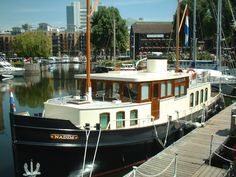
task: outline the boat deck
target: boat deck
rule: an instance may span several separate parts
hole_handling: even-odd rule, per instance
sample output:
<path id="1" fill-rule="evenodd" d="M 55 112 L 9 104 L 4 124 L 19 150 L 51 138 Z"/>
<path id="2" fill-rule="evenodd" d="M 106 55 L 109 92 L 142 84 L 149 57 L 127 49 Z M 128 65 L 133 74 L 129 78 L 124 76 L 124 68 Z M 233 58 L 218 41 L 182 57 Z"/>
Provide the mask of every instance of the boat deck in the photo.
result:
<path id="1" fill-rule="evenodd" d="M 209 176 L 213 177 L 226 176 L 227 170 L 208 165 L 205 160 L 209 159 L 210 152 L 211 140 L 212 138 L 212 152 L 217 152 L 221 144 L 225 142 L 229 135 L 230 126 L 231 122 L 231 108 L 234 106 L 232 105 L 223 110 L 206 122 L 204 127 L 198 128 L 194 130 L 168 147 L 164 150 L 143 164 L 136 168 L 125 176 L 159 176 L 172 177 L 176 174 L 175 176 L 180 177 L 187 177 L 191 176 L 196 177 L 203 177 Z"/>

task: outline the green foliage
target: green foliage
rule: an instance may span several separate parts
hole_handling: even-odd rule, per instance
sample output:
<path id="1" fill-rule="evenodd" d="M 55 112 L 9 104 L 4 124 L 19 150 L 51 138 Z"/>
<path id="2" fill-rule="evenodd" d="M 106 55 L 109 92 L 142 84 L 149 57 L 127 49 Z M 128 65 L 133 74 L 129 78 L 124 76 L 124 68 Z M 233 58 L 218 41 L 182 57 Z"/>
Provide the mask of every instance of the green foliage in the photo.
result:
<path id="1" fill-rule="evenodd" d="M 216 33 L 217 27 L 216 23 L 217 19 L 217 0 L 197 0 L 197 14 L 196 18 L 197 22 L 196 29 L 196 36 L 198 39 L 198 41 L 206 41 L 211 39 L 212 43 L 208 44 L 206 50 L 211 49 L 215 46 L 216 40 Z M 222 1 L 222 28 L 224 32 L 227 43 L 231 46 L 232 39 L 235 28 L 233 26 L 233 19 L 230 10 L 229 6 L 228 1 Z M 180 17 L 182 18 L 183 13 L 185 5 L 188 4 L 189 14 L 189 22 L 190 34 L 191 38 L 193 36 L 192 32 L 193 32 L 193 8 L 194 1 L 192 0 L 183 0 L 181 3 L 181 10 Z M 181 47 L 182 46 L 184 45 L 184 28 L 183 25 L 180 34 Z M 236 1 L 234 1 L 230 0 L 233 8 L 234 13 L 236 9 Z M 176 17 L 174 17 L 174 24 L 176 24 Z M 175 38 L 175 34 L 173 34 L 173 38 Z"/>
<path id="2" fill-rule="evenodd" d="M 13 43 L 13 47 L 15 54 L 16 52 L 18 56 L 23 57 L 49 57 L 51 53 L 52 47 L 52 41 L 45 33 L 41 32 L 28 32 L 21 34 L 16 36 L 16 37 Z"/>
<path id="3" fill-rule="evenodd" d="M 209 52 L 205 51 L 203 52 L 198 52 L 197 55 L 197 60 L 213 60 L 214 59 L 214 55 L 213 57 Z"/>
<path id="4" fill-rule="evenodd" d="M 117 50 L 121 52 L 125 52 L 127 48 L 128 44 L 128 28 L 126 24 L 126 21 L 122 19 L 119 12 L 117 8 L 111 7 L 102 7 L 93 15 L 92 19 L 91 28 L 91 41 L 95 50 L 99 52 L 103 49 L 105 50 L 106 56 L 110 55 L 111 57 L 113 50 L 114 46 L 113 42 L 114 26 L 114 20 L 115 18 L 116 42 L 116 50 Z"/>
<path id="5" fill-rule="evenodd" d="M 18 101 L 21 106 L 28 106 L 32 108 L 41 107 L 43 107 L 43 102 L 52 97 L 53 93 L 53 86 L 50 80 L 51 79 L 44 78 L 41 80 L 43 81 L 36 84 L 28 84 L 28 87 L 19 87 L 15 88 L 15 94 Z"/>

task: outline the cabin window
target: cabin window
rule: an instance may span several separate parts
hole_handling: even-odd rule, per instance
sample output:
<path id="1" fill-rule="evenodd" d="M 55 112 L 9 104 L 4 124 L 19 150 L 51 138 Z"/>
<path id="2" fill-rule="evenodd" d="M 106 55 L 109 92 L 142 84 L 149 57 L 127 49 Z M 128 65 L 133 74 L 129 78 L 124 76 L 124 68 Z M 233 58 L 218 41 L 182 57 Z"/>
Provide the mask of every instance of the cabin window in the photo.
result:
<path id="1" fill-rule="evenodd" d="M 119 83 L 113 83 L 112 86 L 113 87 L 112 92 L 112 98 L 119 99 L 120 99 L 120 87 Z"/>
<path id="2" fill-rule="evenodd" d="M 103 113 L 101 114 L 100 115 L 100 123 L 101 129 L 106 129 L 109 123 L 110 119 L 110 114 L 108 113 Z"/>
<path id="3" fill-rule="evenodd" d="M 180 92 L 180 87 L 179 86 L 175 86 L 175 96 L 178 97 Z"/>
<path id="4" fill-rule="evenodd" d="M 161 84 L 161 97 L 165 97 L 166 95 L 166 84 L 167 83 L 163 82 Z"/>
<path id="5" fill-rule="evenodd" d="M 97 84 L 97 88 L 96 86 L 97 90 L 97 95 L 98 97 L 102 97 L 105 93 L 106 83 L 101 81 L 98 81 Z"/>
<path id="6" fill-rule="evenodd" d="M 149 99 L 149 84 L 142 84 L 141 91 L 141 100 L 145 100 Z"/>
<path id="7" fill-rule="evenodd" d="M 180 94 L 181 96 L 185 95 L 185 86 L 181 85 L 180 88 Z"/>
<path id="8" fill-rule="evenodd" d="M 199 103 L 199 91 L 196 91 L 195 96 L 195 105 L 198 105 Z"/>
<path id="9" fill-rule="evenodd" d="M 85 80 L 81 79 L 80 79 L 78 80 L 77 81 L 77 87 L 78 95 L 82 95 L 81 96 L 85 95 Z"/>
<path id="10" fill-rule="evenodd" d="M 137 84 L 130 83 L 126 83 L 124 86 L 124 93 L 123 91 L 124 97 L 124 101 L 130 101 L 137 100 L 138 94 Z"/>
<path id="11" fill-rule="evenodd" d="M 137 121 L 138 115 L 138 111 L 136 110 L 131 110 L 130 113 L 130 124 L 131 126 L 136 125 L 137 125 L 138 119 Z"/>
<path id="12" fill-rule="evenodd" d="M 209 100 L 208 99 L 208 88 L 206 88 L 205 91 L 205 101 Z"/>
<path id="13" fill-rule="evenodd" d="M 192 92 L 190 95 L 190 107 L 193 107 L 194 103 L 194 94 Z"/>
<path id="14" fill-rule="evenodd" d="M 167 86 L 167 96 L 173 95 L 172 94 L 172 82 L 170 81 L 168 81 Z"/>
<path id="15" fill-rule="evenodd" d="M 123 111 L 121 112 L 117 112 L 116 115 L 116 127 L 119 128 L 123 128 L 125 125 L 125 120 L 124 122 L 125 117 L 125 113 Z"/>
<path id="16" fill-rule="evenodd" d="M 158 97 L 158 84 L 154 84 L 153 91 L 153 95 L 154 97 Z"/>
<path id="17" fill-rule="evenodd" d="M 203 96 L 204 98 L 203 92 L 203 88 L 200 93 L 200 103 L 203 103 Z"/>

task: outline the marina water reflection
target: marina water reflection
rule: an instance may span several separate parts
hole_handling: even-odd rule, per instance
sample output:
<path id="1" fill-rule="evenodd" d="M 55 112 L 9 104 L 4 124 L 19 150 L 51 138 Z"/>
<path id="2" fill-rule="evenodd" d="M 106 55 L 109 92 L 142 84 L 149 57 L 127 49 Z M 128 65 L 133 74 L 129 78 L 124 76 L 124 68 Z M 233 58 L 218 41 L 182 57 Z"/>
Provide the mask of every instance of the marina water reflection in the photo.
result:
<path id="1" fill-rule="evenodd" d="M 75 85 L 74 74 L 84 73 L 86 68 L 84 65 L 76 64 L 59 64 L 55 66 L 54 70 L 49 70 L 44 68 L 39 75 L 30 75 L 23 77 L 18 78 L 14 78 L 10 80 L 0 81 L 0 100 L 1 98 L 0 106 L 0 159 L 1 163 L 0 168 L 0 177 L 14 177 L 14 166 L 12 150 L 11 139 L 10 125 L 9 118 L 9 94 L 8 92 L 10 88 L 13 89 L 16 107 L 17 112 L 21 112 L 27 110 L 31 114 L 38 112 L 38 113 L 43 111 L 43 102 L 50 98 L 55 97 L 67 95 L 75 94 Z"/>

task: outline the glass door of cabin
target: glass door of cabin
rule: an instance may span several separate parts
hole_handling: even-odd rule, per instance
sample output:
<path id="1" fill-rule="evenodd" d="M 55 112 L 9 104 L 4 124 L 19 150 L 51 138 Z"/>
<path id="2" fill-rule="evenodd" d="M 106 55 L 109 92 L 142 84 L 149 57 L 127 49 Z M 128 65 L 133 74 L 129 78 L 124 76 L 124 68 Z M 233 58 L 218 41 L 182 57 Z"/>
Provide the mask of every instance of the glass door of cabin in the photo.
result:
<path id="1" fill-rule="evenodd" d="M 159 85 L 158 83 L 154 83 L 152 89 L 153 87 L 152 92 L 152 104 L 151 108 L 152 116 L 155 118 L 153 119 L 158 119 L 159 117 L 159 101 L 160 103 L 159 96 Z"/>

